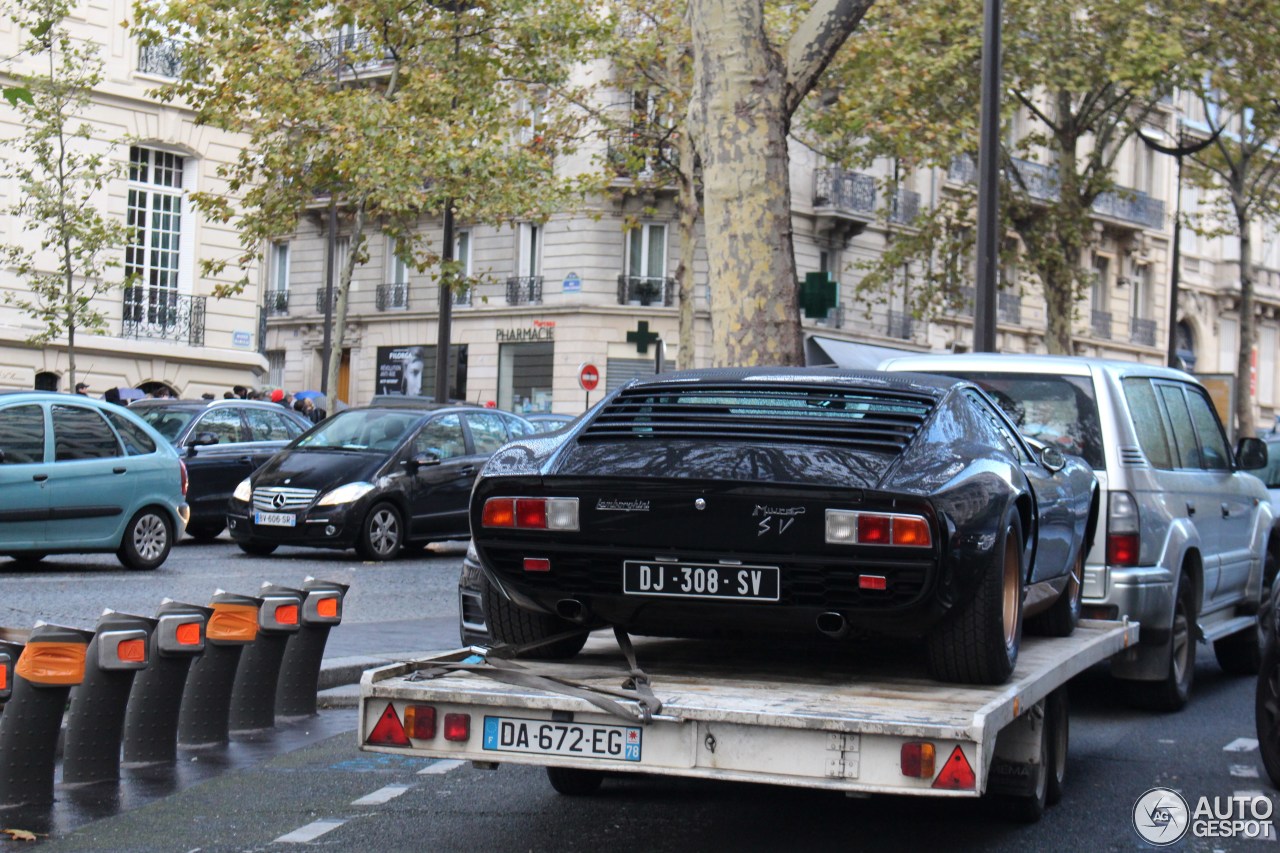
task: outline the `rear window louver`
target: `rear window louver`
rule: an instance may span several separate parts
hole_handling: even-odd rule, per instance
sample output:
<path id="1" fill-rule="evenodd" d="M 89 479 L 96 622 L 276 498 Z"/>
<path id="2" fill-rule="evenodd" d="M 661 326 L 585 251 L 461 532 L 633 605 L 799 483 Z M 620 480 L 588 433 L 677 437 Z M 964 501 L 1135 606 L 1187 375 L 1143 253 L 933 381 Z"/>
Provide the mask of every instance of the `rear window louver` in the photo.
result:
<path id="1" fill-rule="evenodd" d="M 902 451 L 931 412 L 937 400 L 928 394 L 892 389 L 795 384 L 707 385 L 702 383 L 677 386 L 645 386 L 624 390 L 594 418 L 578 440 L 587 442 L 609 440 L 708 440 L 800 444 L 864 449 L 895 454 Z"/>

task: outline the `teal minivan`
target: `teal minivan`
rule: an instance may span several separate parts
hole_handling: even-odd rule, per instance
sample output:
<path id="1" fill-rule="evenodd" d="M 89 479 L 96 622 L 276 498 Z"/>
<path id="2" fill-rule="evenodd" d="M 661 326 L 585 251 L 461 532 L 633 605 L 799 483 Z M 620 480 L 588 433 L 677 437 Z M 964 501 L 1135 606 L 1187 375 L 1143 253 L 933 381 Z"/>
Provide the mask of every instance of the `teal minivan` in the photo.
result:
<path id="1" fill-rule="evenodd" d="M 126 568 L 151 571 L 163 563 L 189 519 L 186 470 L 175 449 L 154 430 L 122 406 L 80 395 L 34 391 L 0 392 L 0 552 L 18 561 L 35 562 L 52 553 L 114 552 Z"/>

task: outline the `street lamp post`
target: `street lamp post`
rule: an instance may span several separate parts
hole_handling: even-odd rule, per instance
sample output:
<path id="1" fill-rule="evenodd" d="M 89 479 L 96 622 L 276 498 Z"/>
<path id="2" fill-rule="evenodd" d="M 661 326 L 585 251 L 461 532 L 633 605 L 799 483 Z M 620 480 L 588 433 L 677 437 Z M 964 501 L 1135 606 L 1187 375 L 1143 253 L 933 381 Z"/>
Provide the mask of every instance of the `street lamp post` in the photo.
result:
<path id="1" fill-rule="evenodd" d="M 973 347 L 975 352 L 994 352 L 996 348 L 997 299 L 996 290 L 999 244 L 999 145 L 1001 57 L 1001 0 L 984 0 L 984 18 L 981 81 L 981 101 L 978 176 L 977 269 L 974 310 L 974 338 Z"/>
<path id="2" fill-rule="evenodd" d="M 1213 143 L 1218 136 L 1217 132 L 1205 139 L 1191 140 L 1180 130 L 1175 144 L 1164 144 L 1148 135 L 1150 128 L 1142 128 L 1138 135 L 1142 142 L 1152 150 L 1175 157 L 1175 200 L 1174 229 L 1172 241 L 1166 361 L 1169 367 L 1178 368 L 1180 361 L 1177 352 L 1177 331 L 1180 279 L 1182 169 L 1184 157 L 1197 153 Z M 1167 132 L 1161 131 L 1162 135 L 1172 138 Z"/>

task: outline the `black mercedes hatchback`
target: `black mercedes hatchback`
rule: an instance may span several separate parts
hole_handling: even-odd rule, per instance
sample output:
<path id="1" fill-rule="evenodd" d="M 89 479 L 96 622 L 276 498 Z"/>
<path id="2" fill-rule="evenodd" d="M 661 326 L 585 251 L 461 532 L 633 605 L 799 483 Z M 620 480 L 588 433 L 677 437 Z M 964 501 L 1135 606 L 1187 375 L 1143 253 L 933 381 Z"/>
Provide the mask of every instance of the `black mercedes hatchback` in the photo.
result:
<path id="1" fill-rule="evenodd" d="M 343 410 L 289 445 L 236 487 L 226 513 L 231 538 L 248 554 L 267 555 L 281 545 L 352 549 L 368 560 L 393 559 L 406 544 L 469 538 L 468 503 L 474 478 L 489 456 L 507 441 L 536 432 L 526 420 L 511 413 L 465 405 L 380 402 L 372 406 Z"/>

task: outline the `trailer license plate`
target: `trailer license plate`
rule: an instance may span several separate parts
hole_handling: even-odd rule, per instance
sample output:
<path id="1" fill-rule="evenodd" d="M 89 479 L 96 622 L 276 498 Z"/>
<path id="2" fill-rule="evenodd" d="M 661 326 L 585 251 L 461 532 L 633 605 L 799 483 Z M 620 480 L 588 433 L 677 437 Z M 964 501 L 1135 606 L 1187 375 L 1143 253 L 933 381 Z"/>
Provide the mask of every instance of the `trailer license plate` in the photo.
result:
<path id="1" fill-rule="evenodd" d="M 777 567 L 740 565 L 631 561 L 624 561 L 623 590 L 625 594 L 667 597 L 715 598 L 737 600 L 779 601 L 779 571 Z"/>
<path id="2" fill-rule="evenodd" d="M 255 524 L 265 526 L 281 526 L 292 527 L 296 526 L 296 516 L 289 513 L 278 513 L 255 511 L 254 516 Z"/>
<path id="3" fill-rule="evenodd" d="M 639 762 L 641 758 L 642 732 L 641 727 L 582 723 L 566 723 L 541 720 L 487 716 L 484 720 L 483 749 L 487 751 L 528 753 L 619 760 Z"/>

